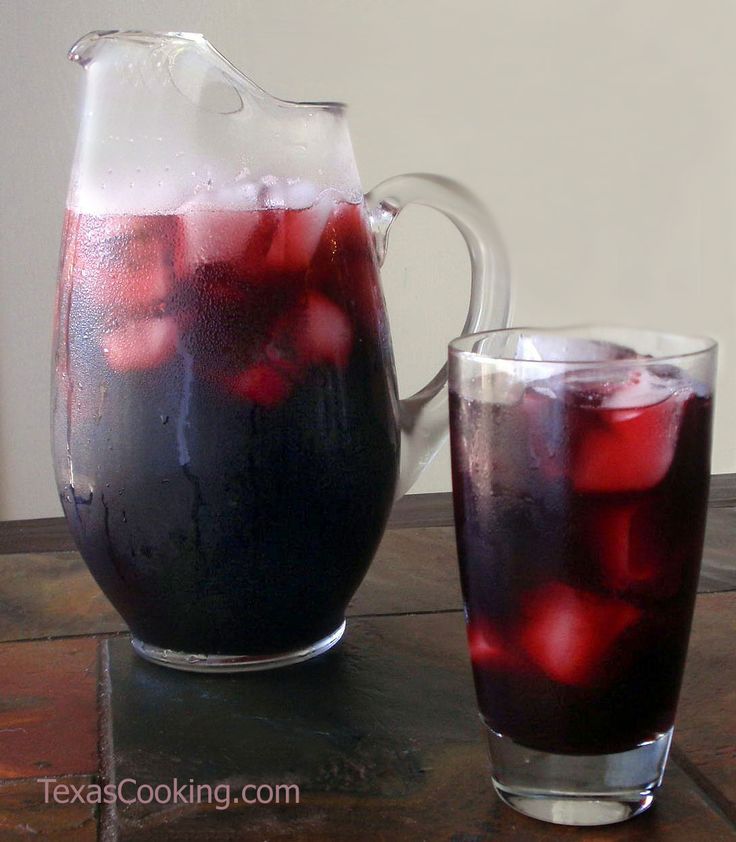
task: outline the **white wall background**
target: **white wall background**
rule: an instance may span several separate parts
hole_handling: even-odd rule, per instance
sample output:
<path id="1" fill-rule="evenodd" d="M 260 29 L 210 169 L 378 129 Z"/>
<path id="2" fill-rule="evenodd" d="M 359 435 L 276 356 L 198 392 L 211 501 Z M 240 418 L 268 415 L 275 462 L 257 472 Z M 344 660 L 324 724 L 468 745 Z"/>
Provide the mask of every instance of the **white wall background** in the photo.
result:
<path id="1" fill-rule="evenodd" d="M 595 320 L 713 335 L 721 344 L 715 471 L 736 471 L 736 283 L 736 50 L 736 3 L 729 0 L 220 0 L 0 0 L 0 61 L 2 130 L 0 136 L 3 195 L 0 232 L 0 520 L 59 515 L 48 444 L 50 335 L 60 227 L 74 140 L 82 74 L 64 58 L 76 37 L 92 29 L 130 28 L 201 31 L 239 67 L 274 94 L 291 99 L 348 100 L 354 145 L 366 189 L 389 175 L 405 171 L 437 171 L 466 182 L 492 207 L 510 251 L 515 289 L 514 323 L 556 324 Z M 467 261 L 459 235 L 424 209 L 407 211 L 395 228 L 384 276 L 403 394 L 421 386 L 445 358 L 445 344 L 462 326 L 467 292 Z M 414 490 L 449 490 L 449 459 L 445 449 Z"/>

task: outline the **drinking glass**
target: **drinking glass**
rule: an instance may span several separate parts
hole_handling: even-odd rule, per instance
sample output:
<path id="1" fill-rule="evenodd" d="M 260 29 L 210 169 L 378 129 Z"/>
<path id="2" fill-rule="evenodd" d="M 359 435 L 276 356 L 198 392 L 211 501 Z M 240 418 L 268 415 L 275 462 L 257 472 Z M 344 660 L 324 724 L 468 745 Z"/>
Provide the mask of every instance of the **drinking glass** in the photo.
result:
<path id="1" fill-rule="evenodd" d="M 453 482 L 457 542 L 470 652 L 480 714 L 489 742 L 494 787 L 503 801 L 526 815 L 558 824 L 593 825 L 620 822 L 649 808 L 662 779 L 671 739 L 696 593 L 706 518 L 716 346 L 712 340 L 630 329 L 594 326 L 556 329 L 516 328 L 464 336 L 450 343 L 450 403 Z"/>

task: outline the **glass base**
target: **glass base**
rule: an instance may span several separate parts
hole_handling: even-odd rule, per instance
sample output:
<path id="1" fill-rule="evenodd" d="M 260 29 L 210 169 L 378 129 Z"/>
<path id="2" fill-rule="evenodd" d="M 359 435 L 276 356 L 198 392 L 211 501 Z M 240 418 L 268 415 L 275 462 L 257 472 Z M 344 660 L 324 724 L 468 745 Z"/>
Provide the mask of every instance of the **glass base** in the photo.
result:
<path id="1" fill-rule="evenodd" d="M 324 653 L 333 647 L 343 636 L 346 626 L 345 620 L 335 631 L 307 647 L 273 655 L 241 655 L 219 654 L 214 655 L 198 654 L 191 654 L 150 645 L 136 638 L 132 638 L 131 643 L 136 653 L 147 661 L 174 669 L 192 672 L 219 673 L 251 672 L 279 668 L 307 661 Z"/>
<path id="2" fill-rule="evenodd" d="M 494 788 L 502 801 L 529 817 L 556 824 L 580 826 L 606 825 L 624 821 L 648 809 L 653 802 L 655 792 L 661 783 L 672 737 L 672 729 L 653 740 L 628 751 L 613 754 L 579 755 L 554 754 L 527 748 L 487 727 Z"/>

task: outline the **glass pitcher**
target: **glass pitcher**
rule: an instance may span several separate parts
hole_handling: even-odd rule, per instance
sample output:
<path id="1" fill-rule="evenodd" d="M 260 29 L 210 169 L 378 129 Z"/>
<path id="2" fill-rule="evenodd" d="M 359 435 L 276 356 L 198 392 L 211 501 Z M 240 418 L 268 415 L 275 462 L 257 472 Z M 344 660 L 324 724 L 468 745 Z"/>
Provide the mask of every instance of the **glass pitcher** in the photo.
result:
<path id="1" fill-rule="evenodd" d="M 503 248 L 482 205 L 457 184 L 438 176 L 408 175 L 390 179 L 363 196 L 342 103 L 293 103 L 273 98 L 240 73 L 199 34 L 95 31 L 77 42 L 68 55 L 86 71 L 85 98 L 66 211 L 56 313 L 53 418 L 55 469 L 63 510 L 80 551 L 99 585 L 128 623 L 136 652 L 152 661 L 185 670 L 234 671 L 282 666 L 318 655 L 337 643 L 345 628 L 345 608 L 367 571 L 394 500 L 410 487 L 447 436 L 446 368 L 420 392 L 400 402 L 379 274 L 391 222 L 410 201 L 439 209 L 459 227 L 471 253 L 472 289 L 465 333 L 504 326 L 508 315 L 508 278 Z"/>

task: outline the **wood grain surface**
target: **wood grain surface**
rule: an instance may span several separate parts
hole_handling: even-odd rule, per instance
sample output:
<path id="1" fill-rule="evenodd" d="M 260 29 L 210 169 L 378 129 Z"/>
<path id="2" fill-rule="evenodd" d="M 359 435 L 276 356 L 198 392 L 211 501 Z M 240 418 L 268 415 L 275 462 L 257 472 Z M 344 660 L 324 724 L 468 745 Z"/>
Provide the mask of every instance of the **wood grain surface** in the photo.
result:
<path id="1" fill-rule="evenodd" d="M 0 553 L 26 553 L 71 550 L 76 549 L 63 518 L 53 518 L 0 522 Z M 407 495 L 395 504 L 390 517 L 388 529 L 440 526 L 452 526 L 452 495 L 448 492 L 440 493 Z M 710 503 L 711 507 L 736 507 L 736 474 L 714 475 L 711 480 Z"/>

